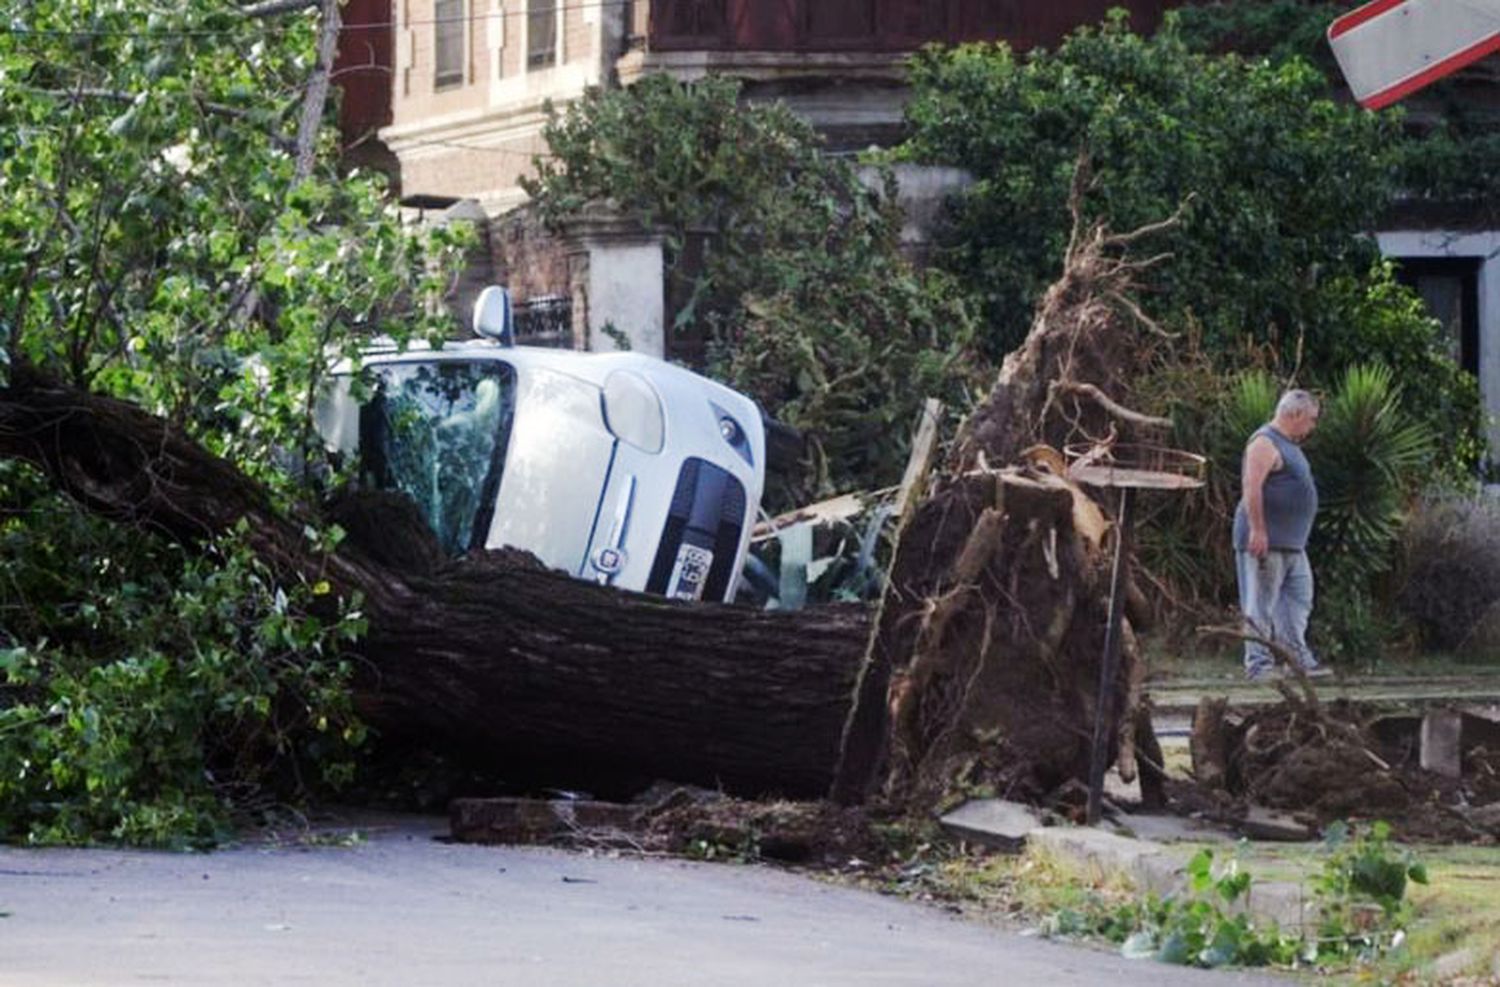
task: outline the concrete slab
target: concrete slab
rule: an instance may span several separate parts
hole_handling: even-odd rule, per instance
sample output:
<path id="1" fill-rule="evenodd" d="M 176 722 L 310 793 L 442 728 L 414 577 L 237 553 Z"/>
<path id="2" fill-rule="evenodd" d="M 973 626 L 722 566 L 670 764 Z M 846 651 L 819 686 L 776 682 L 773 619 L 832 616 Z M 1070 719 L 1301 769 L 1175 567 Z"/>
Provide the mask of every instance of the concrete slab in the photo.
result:
<path id="1" fill-rule="evenodd" d="M 1248 838 L 1277 842 L 1305 842 L 1317 838 L 1317 833 L 1312 827 L 1300 821 L 1293 815 L 1259 806 L 1250 806 L 1240 828 Z"/>
<path id="2" fill-rule="evenodd" d="M 1143 890 L 1167 894 L 1182 888 L 1184 869 L 1190 855 L 1186 850 L 1171 850 L 1157 843 L 1118 835 L 1094 828 L 1061 826 L 1033 830 L 1027 837 L 1028 847 L 1045 854 L 1062 866 L 1075 871 L 1084 879 L 1096 883 L 1104 883 L 1114 879 L 1127 879 Z"/>
<path id="3" fill-rule="evenodd" d="M 1429 710 L 1424 716 L 1420 734 L 1420 763 L 1422 768 L 1450 778 L 1460 778 L 1462 749 L 1461 740 L 1463 718 L 1458 712 L 1447 709 Z"/>
<path id="4" fill-rule="evenodd" d="M 1483 720 L 1496 725 L 1500 725 L 1500 704 L 1490 704 L 1488 705 L 1470 705 L 1462 707 L 1459 711 L 1465 716 Z"/>
<path id="5" fill-rule="evenodd" d="M 1084 880 L 1097 883 L 1126 879 L 1139 889 L 1160 895 L 1177 894 L 1187 889 L 1186 866 L 1193 852 L 1185 847 L 1169 847 L 1153 841 L 1119 836 L 1094 828 L 1072 827 L 1051 827 L 1034 831 L 1028 837 L 1028 848 L 1046 855 L 1064 869 L 1071 870 Z M 1268 881 L 1252 883 L 1248 894 L 1229 909 L 1233 913 L 1245 913 L 1261 924 L 1272 922 L 1285 931 L 1310 930 L 1316 928 L 1317 907 L 1306 888 L 1296 882 Z"/>
<path id="6" fill-rule="evenodd" d="M 1482 747 L 1492 751 L 1500 748 L 1500 706 L 1471 706 L 1462 708 L 1458 711 L 1462 720 L 1461 729 L 1461 748 L 1465 753 L 1477 747 Z"/>
<path id="7" fill-rule="evenodd" d="M 1371 723 L 1371 731 L 1384 746 L 1409 750 L 1417 744 L 1420 733 L 1422 716 L 1411 713 L 1395 713 L 1376 717 Z"/>
<path id="8" fill-rule="evenodd" d="M 1127 831 L 1126 835 L 1163 844 L 1184 842 L 1205 843 L 1233 843 L 1237 837 L 1225 830 L 1200 821 L 1169 814 L 1124 814 L 1114 821 Z"/>
<path id="9" fill-rule="evenodd" d="M 1141 782 L 1139 773 L 1128 783 L 1122 779 L 1117 768 L 1112 766 L 1105 775 L 1103 785 L 1103 791 L 1106 799 L 1118 805 L 1123 804 L 1139 804 L 1142 800 Z"/>
<path id="10" fill-rule="evenodd" d="M 1500 833 L 1500 802 L 1496 802 L 1472 808 L 1465 813 L 1465 817 L 1471 824 L 1492 832 Z"/>
<path id="11" fill-rule="evenodd" d="M 968 802 L 940 818 L 940 823 L 944 830 L 955 838 L 975 842 L 1008 852 L 1019 852 L 1024 846 L 1028 834 L 1041 826 L 1041 820 L 1037 811 L 1030 806 L 999 799 L 982 799 Z"/>
<path id="12" fill-rule="evenodd" d="M 1310 932 L 1316 929 L 1318 918 L 1318 905 L 1306 888 L 1297 882 L 1285 881 L 1252 882 L 1247 895 L 1228 910 L 1232 913 L 1245 913 L 1258 923 L 1274 922 L 1280 930 L 1291 933 Z"/>
<path id="13" fill-rule="evenodd" d="M 1477 949 L 1471 947 L 1450 952 L 1441 956 L 1433 963 L 1431 974 L 1435 982 L 1449 982 L 1466 973 L 1474 973 L 1479 969 L 1485 958 Z"/>

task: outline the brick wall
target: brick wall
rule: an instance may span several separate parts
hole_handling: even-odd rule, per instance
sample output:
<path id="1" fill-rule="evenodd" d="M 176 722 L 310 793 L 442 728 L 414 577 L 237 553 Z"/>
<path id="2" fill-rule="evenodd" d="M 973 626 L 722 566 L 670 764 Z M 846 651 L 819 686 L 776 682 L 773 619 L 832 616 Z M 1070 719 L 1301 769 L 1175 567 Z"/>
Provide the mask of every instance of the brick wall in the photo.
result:
<path id="1" fill-rule="evenodd" d="M 567 254 L 564 244 L 547 230 L 529 207 L 524 207 L 494 218 L 490 223 L 489 243 L 491 251 L 491 265 L 496 282 L 507 286 L 518 305 L 540 296 L 569 294 L 569 272 Z"/>

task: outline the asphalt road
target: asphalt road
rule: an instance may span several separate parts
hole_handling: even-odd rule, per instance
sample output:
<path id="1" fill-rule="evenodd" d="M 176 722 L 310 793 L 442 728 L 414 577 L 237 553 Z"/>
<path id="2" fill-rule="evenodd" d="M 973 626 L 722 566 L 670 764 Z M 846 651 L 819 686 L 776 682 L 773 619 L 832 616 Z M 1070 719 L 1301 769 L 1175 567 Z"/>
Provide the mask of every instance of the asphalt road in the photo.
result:
<path id="1" fill-rule="evenodd" d="M 407 819 L 361 828 L 367 839 L 353 846 L 251 846 L 203 855 L 94 850 L 0 849 L 0 974 L 2 987 L 167 984 L 196 985 L 494 985 L 788 987 L 1067 984 L 1153 985 L 1272 982 L 1264 978 L 1194 972 L 1034 938 L 953 918 L 933 908 L 818 882 L 774 869 L 447 844 L 433 839 L 447 829 L 441 820 Z"/>

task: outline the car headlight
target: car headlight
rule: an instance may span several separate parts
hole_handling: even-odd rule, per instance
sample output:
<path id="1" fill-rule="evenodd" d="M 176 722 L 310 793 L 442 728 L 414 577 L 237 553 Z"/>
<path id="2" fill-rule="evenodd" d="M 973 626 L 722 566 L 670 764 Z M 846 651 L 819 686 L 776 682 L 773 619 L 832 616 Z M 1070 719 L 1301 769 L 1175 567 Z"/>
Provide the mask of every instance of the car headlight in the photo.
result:
<path id="1" fill-rule="evenodd" d="M 722 439 L 748 464 L 753 464 L 749 437 L 744 427 L 727 411 L 711 400 L 710 405 L 718 420 L 718 429 Z"/>
<path id="2" fill-rule="evenodd" d="M 604 417 L 607 427 L 616 438 L 649 453 L 660 453 L 664 442 L 664 412 L 656 392 L 644 378 L 630 371 L 616 370 L 606 379 L 603 392 Z"/>

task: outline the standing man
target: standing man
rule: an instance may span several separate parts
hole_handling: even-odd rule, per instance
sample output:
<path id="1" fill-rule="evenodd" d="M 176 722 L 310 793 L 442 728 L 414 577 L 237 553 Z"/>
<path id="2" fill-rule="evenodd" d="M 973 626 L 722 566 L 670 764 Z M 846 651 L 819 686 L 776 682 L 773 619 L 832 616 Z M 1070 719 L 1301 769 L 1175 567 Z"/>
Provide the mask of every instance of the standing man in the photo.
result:
<path id="1" fill-rule="evenodd" d="M 1319 404 L 1308 391 L 1297 389 L 1282 394 L 1271 422 L 1256 430 L 1247 443 L 1242 464 L 1242 496 L 1235 514 L 1233 533 L 1241 607 L 1246 633 L 1284 645 L 1307 675 L 1327 675 L 1328 670 L 1319 665 L 1304 639 L 1315 593 L 1306 547 L 1318 506 L 1317 487 L 1301 445 L 1318 424 Z M 1263 642 L 1246 641 L 1244 658 L 1245 670 L 1250 680 L 1265 680 L 1278 676 L 1275 657 Z"/>

